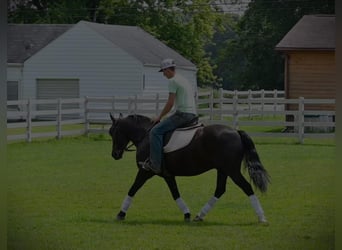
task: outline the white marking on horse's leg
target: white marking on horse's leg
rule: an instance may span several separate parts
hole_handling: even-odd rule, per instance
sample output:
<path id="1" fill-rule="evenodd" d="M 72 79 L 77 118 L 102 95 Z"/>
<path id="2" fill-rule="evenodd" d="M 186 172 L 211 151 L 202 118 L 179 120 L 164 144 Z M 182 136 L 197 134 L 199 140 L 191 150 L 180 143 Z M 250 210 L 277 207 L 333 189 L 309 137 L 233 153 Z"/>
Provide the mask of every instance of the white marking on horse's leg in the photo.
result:
<path id="1" fill-rule="evenodd" d="M 127 195 L 124 200 L 121 207 L 121 211 L 125 212 L 126 213 L 130 206 L 133 200 L 133 197 L 132 197 L 128 195 Z"/>
<path id="2" fill-rule="evenodd" d="M 198 215 L 196 216 L 200 218 L 198 219 L 203 219 L 206 215 L 213 207 L 218 200 L 218 198 L 214 196 L 202 207 L 202 208 Z"/>
<path id="3" fill-rule="evenodd" d="M 257 214 L 259 221 L 260 222 L 265 223 L 263 222 L 267 222 L 267 221 L 264 215 L 264 212 L 258 199 L 256 195 L 252 194 L 254 195 L 249 196 L 251 203 L 251 204 L 254 209 L 256 214 Z"/>
<path id="4" fill-rule="evenodd" d="M 184 201 L 180 196 L 177 200 L 176 198 L 176 203 L 181 211 L 184 213 L 182 214 L 190 213 L 190 211 L 188 207 Z"/>

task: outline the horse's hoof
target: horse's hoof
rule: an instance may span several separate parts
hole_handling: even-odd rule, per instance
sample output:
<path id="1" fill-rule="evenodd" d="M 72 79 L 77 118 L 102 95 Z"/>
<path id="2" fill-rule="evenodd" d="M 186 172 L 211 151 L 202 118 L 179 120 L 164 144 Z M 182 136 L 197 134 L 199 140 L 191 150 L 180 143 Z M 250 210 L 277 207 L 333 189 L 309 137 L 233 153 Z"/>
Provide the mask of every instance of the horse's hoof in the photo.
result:
<path id="1" fill-rule="evenodd" d="M 117 214 L 116 219 L 117 221 L 121 221 L 125 220 L 125 218 L 126 214 L 123 212 L 121 211 Z"/>
<path id="2" fill-rule="evenodd" d="M 118 221 L 124 221 L 125 219 L 125 217 L 123 217 L 117 216 L 116 219 Z"/>
<path id="3" fill-rule="evenodd" d="M 269 222 L 265 219 L 267 218 L 259 218 L 259 224 L 264 226 L 268 226 L 269 224 Z"/>
<path id="4" fill-rule="evenodd" d="M 116 220 L 118 221 L 122 221 L 125 220 L 125 217 L 121 216 L 116 216 Z"/>
<path id="5" fill-rule="evenodd" d="M 184 213 L 184 221 L 186 222 L 190 222 L 191 220 L 191 214 L 190 213 L 186 213 L 185 215 Z"/>
<path id="6" fill-rule="evenodd" d="M 198 222 L 204 221 L 203 220 L 203 218 L 197 215 L 196 216 L 193 220 L 193 221 Z"/>

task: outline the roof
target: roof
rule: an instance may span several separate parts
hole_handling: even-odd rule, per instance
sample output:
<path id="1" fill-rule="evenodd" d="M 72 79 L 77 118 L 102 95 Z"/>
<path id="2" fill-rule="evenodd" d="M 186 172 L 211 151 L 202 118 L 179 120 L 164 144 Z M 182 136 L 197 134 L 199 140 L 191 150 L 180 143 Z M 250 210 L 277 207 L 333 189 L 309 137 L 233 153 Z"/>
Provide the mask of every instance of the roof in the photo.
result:
<path id="1" fill-rule="evenodd" d="M 196 66 L 190 61 L 185 58 L 174 50 L 169 47 L 141 28 L 136 26 L 131 26 L 111 25 L 103 24 L 81 21 L 88 26 L 111 42 L 124 50 L 135 57 L 139 60 L 145 65 L 159 66 L 161 61 L 166 58 L 171 58 L 175 60 L 177 67 L 190 68 L 195 68 Z"/>
<path id="2" fill-rule="evenodd" d="M 73 26 L 69 24 L 8 24 L 8 29 L 7 56 L 8 54 L 7 63 L 22 63 L 47 45 Z"/>
<path id="3" fill-rule="evenodd" d="M 275 47 L 276 50 L 335 50 L 335 15 L 305 15 L 297 22 L 295 26 L 291 29 Z"/>
<path id="4" fill-rule="evenodd" d="M 194 64 L 150 34 L 137 26 L 131 26 L 113 25 L 94 23 L 85 21 L 81 21 L 77 24 L 8 24 L 8 63 L 22 63 L 41 49 L 72 27 L 79 24 L 85 24 L 91 29 L 96 32 L 140 61 L 146 66 L 154 66 L 159 67 L 161 61 L 166 58 L 173 58 L 175 61 L 178 67 L 196 70 L 196 66 Z"/>

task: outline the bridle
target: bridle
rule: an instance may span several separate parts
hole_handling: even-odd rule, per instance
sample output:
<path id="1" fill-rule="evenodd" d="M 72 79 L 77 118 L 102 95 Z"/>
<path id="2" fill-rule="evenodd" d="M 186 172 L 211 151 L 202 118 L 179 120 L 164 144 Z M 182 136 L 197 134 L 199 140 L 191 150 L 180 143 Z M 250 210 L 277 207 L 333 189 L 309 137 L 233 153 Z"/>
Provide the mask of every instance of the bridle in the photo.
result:
<path id="1" fill-rule="evenodd" d="M 154 122 L 146 131 L 142 137 L 138 140 L 138 143 L 142 142 L 146 137 L 154 126 L 159 122 Z M 125 147 L 124 151 L 130 152 L 135 151 L 137 150 L 135 149 L 131 149 L 134 145 L 134 143 L 132 142 L 127 146 Z"/>
<path id="2" fill-rule="evenodd" d="M 142 137 L 138 142 L 138 143 L 142 142 L 149 133 L 151 130 L 157 123 L 153 123 L 149 128 L 147 131 L 146 129 L 146 131 Z M 131 152 L 132 151 L 137 151 L 134 149 L 129 149 L 135 145 L 133 144 L 135 143 L 131 142 L 132 143 L 127 146 L 126 147 L 124 150 L 125 151 Z"/>

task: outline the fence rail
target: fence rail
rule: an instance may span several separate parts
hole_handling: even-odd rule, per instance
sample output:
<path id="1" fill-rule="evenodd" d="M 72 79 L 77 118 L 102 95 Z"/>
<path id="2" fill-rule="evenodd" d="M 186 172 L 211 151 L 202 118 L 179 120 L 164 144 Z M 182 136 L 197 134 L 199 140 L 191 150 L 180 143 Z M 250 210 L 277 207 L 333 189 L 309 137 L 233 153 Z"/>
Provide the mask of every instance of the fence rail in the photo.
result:
<path id="1" fill-rule="evenodd" d="M 237 129 L 243 127 L 251 136 L 270 137 L 289 137 L 298 138 L 299 142 L 303 143 L 305 138 L 333 138 L 335 134 L 335 110 L 308 110 L 304 108 L 308 104 L 322 105 L 329 104 L 335 104 L 335 99 L 306 99 L 302 98 L 294 99 L 284 99 L 284 91 L 229 91 L 220 89 L 219 91 L 208 91 L 199 93 L 197 98 L 198 113 L 203 124 L 223 124 L 231 126 Z M 8 121 L 7 126 L 8 130 L 7 141 L 22 140 L 31 141 L 36 138 L 55 137 L 60 138 L 64 136 L 97 133 L 107 133 L 110 122 L 109 113 L 116 114 L 122 113 L 125 115 L 133 113 L 151 116 L 159 114 L 167 99 L 166 95 L 157 94 L 148 96 L 106 97 L 89 97 L 69 99 L 39 100 L 32 99 L 7 102 L 8 110 L 7 115 Z M 267 131 L 260 132 L 248 131 L 248 127 L 279 127 L 278 132 Z M 289 110 L 285 108 L 288 103 L 297 108 Z"/>

